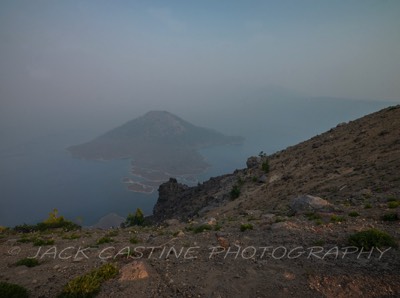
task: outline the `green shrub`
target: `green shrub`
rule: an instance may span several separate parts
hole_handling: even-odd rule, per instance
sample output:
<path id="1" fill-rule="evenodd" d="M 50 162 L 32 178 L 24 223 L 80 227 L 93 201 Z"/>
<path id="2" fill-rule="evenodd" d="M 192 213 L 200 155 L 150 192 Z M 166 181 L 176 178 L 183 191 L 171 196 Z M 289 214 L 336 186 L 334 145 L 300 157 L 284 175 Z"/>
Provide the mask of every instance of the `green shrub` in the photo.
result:
<path id="1" fill-rule="evenodd" d="M 362 247 L 365 249 L 369 250 L 373 247 L 379 247 L 377 248 L 386 247 L 397 247 L 397 244 L 394 238 L 385 232 L 375 229 L 369 229 L 371 230 L 362 231 L 349 236 L 348 241 L 349 245 L 355 246 L 360 248 Z"/>
<path id="2" fill-rule="evenodd" d="M 38 260 L 35 258 L 25 258 L 18 261 L 17 261 L 15 265 L 18 266 L 34 267 L 40 264 Z"/>
<path id="3" fill-rule="evenodd" d="M 245 232 L 243 231 L 249 230 L 253 230 L 253 225 L 248 223 L 246 224 L 242 224 L 240 227 L 240 231 Z"/>
<path id="4" fill-rule="evenodd" d="M 266 160 L 262 163 L 261 167 L 262 169 L 265 173 L 269 173 L 270 168 L 269 163 L 269 162 L 270 161 Z"/>
<path id="5" fill-rule="evenodd" d="M 139 208 L 137 208 L 135 213 L 134 215 L 130 213 L 128 215 L 126 219 L 125 226 L 129 227 L 132 226 L 143 226 L 145 222 L 143 211 Z"/>
<path id="6" fill-rule="evenodd" d="M 110 264 L 106 264 L 82 276 L 77 277 L 72 280 L 65 285 L 63 291 L 58 297 L 66 298 L 67 297 L 94 297 L 100 290 L 101 284 L 105 281 L 109 279 L 114 278 L 118 273 L 118 269 L 114 265 Z"/>
<path id="7" fill-rule="evenodd" d="M 25 224 L 15 226 L 13 229 L 15 231 L 19 233 L 31 233 L 37 231 L 37 227 L 34 225 L 30 225 L 23 223 Z"/>
<path id="8" fill-rule="evenodd" d="M 0 297 L 15 298 L 22 298 L 29 297 L 29 295 L 28 290 L 23 287 L 19 285 L 6 282 L 0 282 Z"/>
<path id="9" fill-rule="evenodd" d="M 395 221 L 399 220 L 398 214 L 396 213 L 386 213 L 388 214 L 384 214 L 382 217 L 382 220 L 385 221 Z"/>
<path id="10" fill-rule="evenodd" d="M 136 244 L 140 242 L 138 238 L 136 236 L 132 236 L 129 241 L 131 242 L 129 243 Z"/>
<path id="11" fill-rule="evenodd" d="M 333 215 L 332 215 L 330 220 L 332 221 L 330 222 L 336 223 L 340 222 L 345 221 L 344 217 L 343 216 Z"/>
<path id="12" fill-rule="evenodd" d="M 397 201 L 395 196 L 390 195 L 389 197 L 388 195 L 387 202 L 390 202 Z"/>
<path id="13" fill-rule="evenodd" d="M 391 201 L 389 202 L 388 203 L 388 208 L 392 209 L 396 208 L 400 206 L 400 201 Z"/>
<path id="14" fill-rule="evenodd" d="M 372 207 L 373 206 L 369 203 L 366 203 L 364 206 L 365 209 L 371 209 Z"/>
<path id="15" fill-rule="evenodd" d="M 237 185 L 240 187 L 244 185 L 245 182 L 240 176 L 237 181 Z"/>
<path id="16" fill-rule="evenodd" d="M 82 229 L 80 228 L 82 227 L 70 221 L 62 219 L 63 220 L 61 220 L 57 222 L 51 222 L 47 223 L 45 222 L 39 223 L 34 227 L 36 227 L 36 231 L 43 231 L 55 229 L 62 229 L 65 231 L 70 231 Z"/>
<path id="17" fill-rule="evenodd" d="M 111 230 L 113 231 L 110 231 L 105 235 L 109 237 L 114 237 L 118 236 L 119 233 L 118 230 Z"/>
<path id="18" fill-rule="evenodd" d="M 231 200 L 237 199 L 240 195 L 241 191 L 240 192 L 240 187 L 238 185 L 234 185 L 230 193 L 230 196 Z"/>
<path id="19" fill-rule="evenodd" d="M 212 230 L 212 226 L 207 224 L 204 224 L 197 226 L 193 228 L 193 231 L 195 234 L 203 232 L 207 230 Z"/>
<path id="20" fill-rule="evenodd" d="M 67 231 L 82 229 L 80 228 L 82 227 L 70 221 L 65 219 L 63 216 L 59 216 L 58 214 L 58 210 L 57 209 L 53 209 L 53 211 L 49 213 L 49 217 L 45 220 L 42 222 L 37 224 L 36 226 L 39 231 L 45 231 L 45 230 L 61 228 Z"/>
<path id="21" fill-rule="evenodd" d="M 29 225 L 24 223 L 23 225 L 18 225 L 14 227 L 14 231 L 21 233 L 30 233 L 38 231 L 45 231 L 53 229 L 57 229 L 60 228 L 66 231 L 69 231 L 81 229 L 81 226 L 74 223 L 68 220 L 65 220 L 63 216 L 58 216 L 58 211 L 59 210 L 55 209 L 49 214 L 49 218 L 42 222 L 38 223 L 35 225 Z"/>
<path id="22" fill-rule="evenodd" d="M 34 238 L 33 245 L 36 246 L 41 246 L 52 245 L 56 242 L 52 239 L 48 239 L 36 238 L 35 240 Z"/>
<path id="23" fill-rule="evenodd" d="M 28 237 L 25 236 L 21 237 L 21 238 L 17 240 L 17 242 L 22 243 L 29 243 L 34 241 L 36 239 L 33 237 Z"/>
<path id="24" fill-rule="evenodd" d="M 277 223 L 281 222 L 285 222 L 287 219 L 281 216 L 276 216 L 275 221 L 273 222 Z"/>
<path id="25" fill-rule="evenodd" d="M 316 219 L 315 222 L 316 225 L 322 225 L 323 223 L 324 222 L 320 219 Z"/>
<path id="26" fill-rule="evenodd" d="M 320 218 L 322 217 L 318 214 L 314 212 L 309 212 L 305 213 L 306 218 L 311 221 L 312 220 L 322 219 Z"/>
<path id="27" fill-rule="evenodd" d="M 107 243 L 115 242 L 114 241 L 112 238 L 106 236 L 99 238 L 96 243 L 99 245 Z"/>
<path id="28" fill-rule="evenodd" d="M 361 214 L 357 213 L 359 212 L 353 211 L 348 214 L 350 217 L 357 217 Z"/>
<path id="29" fill-rule="evenodd" d="M 214 231 L 220 231 L 222 229 L 222 225 L 219 223 L 217 223 L 214 227 Z"/>
<path id="30" fill-rule="evenodd" d="M 64 235 L 63 234 L 62 239 L 72 240 L 81 238 L 81 235 L 73 233 L 71 234 Z"/>

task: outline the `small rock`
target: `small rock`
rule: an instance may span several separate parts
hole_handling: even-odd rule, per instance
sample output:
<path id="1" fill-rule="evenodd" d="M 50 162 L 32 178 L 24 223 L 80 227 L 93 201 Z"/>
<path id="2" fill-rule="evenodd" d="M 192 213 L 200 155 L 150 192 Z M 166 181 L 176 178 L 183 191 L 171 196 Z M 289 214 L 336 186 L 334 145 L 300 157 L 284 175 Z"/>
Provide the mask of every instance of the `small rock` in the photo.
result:
<path id="1" fill-rule="evenodd" d="M 332 204 L 331 204 L 327 201 L 319 197 L 308 195 L 304 195 L 293 199 L 290 206 L 294 213 L 310 212 L 321 211 L 328 211 L 332 210 L 333 206 Z"/>
<path id="2" fill-rule="evenodd" d="M 271 230 L 276 230 L 285 229 L 287 227 L 287 223 L 285 222 L 278 222 L 280 223 L 275 223 L 271 226 Z"/>
<path id="3" fill-rule="evenodd" d="M 271 183 L 277 181 L 281 179 L 281 175 L 277 174 L 272 175 L 269 179 L 269 183 Z"/>
<path id="4" fill-rule="evenodd" d="M 245 214 L 249 216 L 261 217 L 262 213 L 262 211 L 260 210 L 254 209 L 250 209 L 252 210 L 247 210 L 246 209 Z"/>
<path id="5" fill-rule="evenodd" d="M 169 219 L 164 221 L 166 225 L 167 224 L 169 226 L 175 226 L 180 224 L 179 220 L 175 219 Z"/>
<path id="6" fill-rule="evenodd" d="M 129 281 L 148 278 L 149 274 L 145 264 L 143 261 L 135 261 L 122 267 L 120 270 L 121 277 L 120 277 L 119 281 Z"/>
<path id="7" fill-rule="evenodd" d="M 273 223 L 275 221 L 275 217 L 277 217 L 273 214 L 263 214 L 261 217 L 262 222 L 267 223 Z"/>
<path id="8" fill-rule="evenodd" d="M 213 226 L 217 224 L 217 220 L 216 219 L 212 217 L 213 218 L 208 219 L 205 223 L 206 224 Z"/>
<path id="9" fill-rule="evenodd" d="M 226 250 L 230 245 L 228 239 L 222 236 L 223 235 L 225 234 L 221 233 L 216 233 L 216 237 L 218 242 L 220 246 L 224 248 Z"/>
<path id="10" fill-rule="evenodd" d="M 262 176 L 258 178 L 258 182 L 261 183 L 266 183 L 267 181 L 267 176 L 266 175 L 262 175 Z"/>
<path id="11" fill-rule="evenodd" d="M 184 232 L 180 230 L 177 235 L 177 237 L 181 237 L 185 236 L 185 233 Z"/>

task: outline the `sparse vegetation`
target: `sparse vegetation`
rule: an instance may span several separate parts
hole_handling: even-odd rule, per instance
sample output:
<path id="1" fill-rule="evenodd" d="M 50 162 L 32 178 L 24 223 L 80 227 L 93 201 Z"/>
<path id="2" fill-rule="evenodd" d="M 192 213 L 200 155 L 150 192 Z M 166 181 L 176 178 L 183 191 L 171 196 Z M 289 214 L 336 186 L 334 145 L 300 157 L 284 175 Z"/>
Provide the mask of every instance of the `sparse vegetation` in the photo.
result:
<path id="1" fill-rule="evenodd" d="M 105 236 L 100 238 L 99 238 L 96 243 L 99 245 L 103 244 L 108 243 L 114 242 L 114 240 L 110 237 Z"/>
<path id="2" fill-rule="evenodd" d="M 400 206 L 400 201 L 389 201 L 388 204 L 388 208 L 393 209 L 394 209 Z"/>
<path id="3" fill-rule="evenodd" d="M 369 203 L 366 203 L 364 206 L 365 209 L 371 209 L 372 207 L 373 206 Z"/>
<path id="4" fill-rule="evenodd" d="M 269 162 L 270 161 L 267 160 L 263 161 L 263 162 L 261 166 L 262 170 L 266 173 L 269 173 L 270 168 L 269 163 Z"/>
<path id="5" fill-rule="evenodd" d="M 212 226 L 207 224 L 203 224 L 198 226 L 193 228 L 193 231 L 196 235 L 196 233 L 200 233 L 204 231 L 211 230 L 212 230 Z"/>
<path id="6" fill-rule="evenodd" d="M 25 236 L 21 237 L 21 238 L 17 240 L 17 242 L 22 243 L 29 243 L 34 241 L 36 239 L 33 237 L 28 237 Z"/>
<path id="7" fill-rule="evenodd" d="M 25 258 L 18 261 L 17 261 L 15 265 L 18 266 L 34 267 L 39 265 L 40 264 L 38 260 L 35 258 Z"/>
<path id="8" fill-rule="evenodd" d="M 139 208 L 137 208 L 135 213 L 134 215 L 130 213 L 128 215 L 126 219 L 125 226 L 129 227 L 132 226 L 143 226 L 145 221 L 143 211 Z"/>
<path id="9" fill-rule="evenodd" d="M 28 290 L 23 287 L 19 285 L 6 282 L 0 282 L 0 297 L 15 298 L 22 298 L 29 297 L 29 295 Z"/>
<path id="10" fill-rule="evenodd" d="M 253 230 L 253 225 L 249 223 L 245 223 L 247 224 L 242 224 L 240 227 L 240 231 L 245 232 L 243 231 L 249 230 Z"/>
<path id="11" fill-rule="evenodd" d="M 112 230 L 110 231 L 105 235 L 109 237 L 114 237 L 118 236 L 119 233 L 118 230 Z"/>
<path id="12" fill-rule="evenodd" d="M 131 244 L 136 244 L 140 242 L 138 238 L 136 236 L 132 236 L 129 241 Z"/>
<path id="13" fill-rule="evenodd" d="M 352 235 L 348 238 L 348 242 L 350 245 L 369 250 L 373 247 L 379 247 L 377 248 L 386 247 L 397 247 L 397 244 L 394 238 L 385 232 L 375 229 L 371 229 L 369 230 L 363 231 L 356 233 Z"/>
<path id="14" fill-rule="evenodd" d="M 283 222 L 286 221 L 286 218 L 285 218 L 281 216 L 277 216 L 275 219 L 275 223 Z"/>
<path id="15" fill-rule="evenodd" d="M 214 231 L 220 231 L 222 229 L 222 225 L 219 223 L 217 223 L 214 227 Z"/>
<path id="16" fill-rule="evenodd" d="M 40 246 L 53 245 L 55 243 L 54 239 L 47 239 L 37 238 L 33 240 L 33 245 L 36 246 Z"/>
<path id="17" fill-rule="evenodd" d="M 69 282 L 65 286 L 62 293 L 58 296 L 59 298 L 76 297 L 94 297 L 100 290 L 101 284 L 105 281 L 115 277 L 118 273 L 118 269 L 114 265 L 110 264 L 105 264 L 97 269 L 93 270 L 87 274 L 75 278 Z"/>
<path id="18" fill-rule="evenodd" d="M 346 220 L 345 219 L 343 216 L 336 215 L 332 215 L 330 219 L 331 222 L 336 223 L 342 222 Z"/>
<path id="19" fill-rule="evenodd" d="M 385 221 L 395 221 L 399 220 L 399 217 L 397 213 L 386 213 L 388 214 L 385 214 L 382 216 L 382 220 Z"/>
<path id="20" fill-rule="evenodd" d="M 309 212 L 305 213 L 306 218 L 311 221 L 312 220 L 322 219 L 320 218 L 322 217 L 318 214 L 314 212 Z"/>
<path id="21" fill-rule="evenodd" d="M 323 223 L 324 222 L 320 219 L 316 219 L 315 222 L 316 225 L 322 225 Z"/>
<path id="22" fill-rule="evenodd" d="M 389 195 L 387 198 L 387 202 L 391 202 L 396 201 L 396 197 L 392 195 Z"/>
<path id="23" fill-rule="evenodd" d="M 45 231 L 55 229 L 62 229 L 66 231 L 78 230 L 82 227 L 66 219 L 62 216 L 57 215 L 59 210 L 55 209 L 49 213 L 49 217 L 45 221 L 38 223 L 35 225 L 30 225 L 26 224 L 18 225 L 14 227 L 14 231 L 21 233 L 30 233 L 38 231 Z"/>
<path id="24" fill-rule="evenodd" d="M 232 201 L 233 200 L 237 199 L 240 195 L 241 191 L 240 192 L 240 187 L 238 185 L 234 185 L 230 193 L 230 197 Z"/>
<path id="25" fill-rule="evenodd" d="M 53 209 L 53 211 L 49 213 L 49 217 L 44 221 L 42 223 L 38 223 L 36 226 L 39 231 L 45 231 L 45 230 L 61 228 L 66 231 L 77 230 L 82 228 L 78 225 L 68 220 L 64 220 L 66 219 L 62 216 L 58 216 L 58 211 L 57 209 Z"/>
<path id="26" fill-rule="evenodd" d="M 359 212 L 353 211 L 348 214 L 350 217 L 357 217 L 361 214 L 357 213 Z"/>
<path id="27" fill-rule="evenodd" d="M 81 235 L 74 233 L 70 234 L 67 234 L 62 236 L 62 239 L 72 240 L 81 238 Z"/>

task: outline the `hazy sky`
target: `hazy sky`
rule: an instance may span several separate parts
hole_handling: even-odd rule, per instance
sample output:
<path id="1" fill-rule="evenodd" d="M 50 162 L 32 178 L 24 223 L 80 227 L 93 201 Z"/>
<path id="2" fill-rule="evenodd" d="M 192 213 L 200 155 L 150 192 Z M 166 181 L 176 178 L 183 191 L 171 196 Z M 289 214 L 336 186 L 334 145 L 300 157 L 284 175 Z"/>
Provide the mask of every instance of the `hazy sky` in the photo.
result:
<path id="1" fill-rule="evenodd" d="M 139 115 L 150 109 L 168 109 L 172 106 L 196 106 L 202 99 L 229 105 L 229 95 L 241 90 L 259 89 L 268 86 L 281 86 L 305 95 L 380 100 L 400 101 L 400 0 L 362 0 L 224 1 L 220 0 L 200 1 L 86 1 L 0 0 L 0 122 L 2 130 L 26 126 L 27 130 L 34 125 L 42 129 L 59 122 L 66 127 L 110 119 L 110 123 L 118 123 L 118 114 L 125 120 L 130 115 Z"/>

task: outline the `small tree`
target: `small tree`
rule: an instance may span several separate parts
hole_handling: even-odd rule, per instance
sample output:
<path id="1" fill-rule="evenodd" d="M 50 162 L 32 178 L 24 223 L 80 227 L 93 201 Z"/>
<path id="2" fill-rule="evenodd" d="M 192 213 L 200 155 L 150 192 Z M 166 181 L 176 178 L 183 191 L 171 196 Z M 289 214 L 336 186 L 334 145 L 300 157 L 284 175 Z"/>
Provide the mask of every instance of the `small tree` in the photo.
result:
<path id="1" fill-rule="evenodd" d="M 62 216 L 58 216 L 58 209 L 54 208 L 52 212 L 49 213 L 49 217 L 43 222 L 47 224 L 52 224 L 59 223 L 64 221 L 64 217 Z"/>
<path id="2" fill-rule="evenodd" d="M 269 172 L 269 168 L 270 169 L 268 160 L 265 160 L 262 164 L 262 169 L 266 174 Z"/>
<path id="3" fill-rule="evenodd" d="M 230 196 L 231 200 L 233 200 L 237 199 L 240 195 L 240 187 L 238 185 L 234 185 L 231 191 L 230 192 Z"/>
<path id="4" fill-rule="evenodd" d="M 136 225 L 141 226 L 144 224 L 144 216 L 143 211 L 139 208 L 137 208 L 135 214 L 136 215 L 129 213 L 126 220 L 126 226 L 132 226 Z"/>

